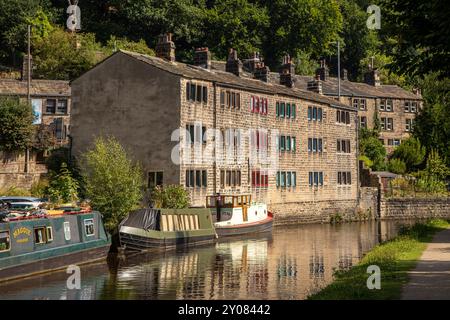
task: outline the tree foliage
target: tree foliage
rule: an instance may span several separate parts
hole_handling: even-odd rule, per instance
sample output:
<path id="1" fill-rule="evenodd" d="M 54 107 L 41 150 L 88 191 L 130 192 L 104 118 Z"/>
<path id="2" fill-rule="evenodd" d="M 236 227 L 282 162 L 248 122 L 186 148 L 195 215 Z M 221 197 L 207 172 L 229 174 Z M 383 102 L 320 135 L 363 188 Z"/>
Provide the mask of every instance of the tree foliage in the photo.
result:
<path id="1" fill-rule="evenodd" d="M 189 207 L 189 200 L 190 202 L 189 194 L 186 189 L 179 185 L 169 185 L 164 187 L 157 186 L 153 189 L 151 194 L 151 198 L 154 203 L 154 206 L 158 208 L 181 209 Z"/>
<path id="2" fill-rule="evenodd" d="M 39 77 L 53 79 L 69 80 L 75 78 L 92 67 L 92 66 L 100 60 L 97 54 L 101 47 L 95 40 L 95 34 L 75 34 L 69 33 L 59 28 L 55 28 L 48 36 L 37 39 L 33 44 L 34 63 L 36 67 L 34 74 L 35 77 Z"/>
<path id="3" fill-rule="evenodd" d="M 70 203 L 75 202 L 78 198 L 78 192 L 79 185 L 78 181 L 74 178 L 68 168 L 67 164 L 63 163 L 58 173 L 54 172 L 50 174 L 49 184 L 46 190 L 46 194 L 52 202 L 57 204 L 66 203 Z"/>
<path id="4" fill-rule="evenodd" d="M 27 104 L 20 102 L 19 99 L 7 98 L 1 98 L 0 103 L 0 149 L 4 151 L 21 151 L 32 146 L 35 129 L 32 123 L 34 118 L 31 106 Z"/>
<path id="5" fill-rule="evenodd" d="M 97 138 L 93 147 L 84 154 L 82 165 L 82 173 L 84 178 L 86 191 L 86 197 L 90 200 L 92 208 L 101 212 L 105 220 L 105 224 L 109 230 L 113 231 L 124 217 L 132 210 L 138 207 L 143 196 L 143 189 L 144 183 L 142 171 L 139 165 L 134 163 L 129 157 L 125 150 L 115 138 L 111 137 L 107 138 Z"/>
<path id="6" fill-rule="evenodd" d="M 424 161 L 426 153 L 426 149 L 420 143 L 420 141 L 413 137 L 412 137 L 405 140 L 395 149 L 393 154 L 393 158 L 402 160 L 406 164 L 407 172 L 412 172 Z"/>
<path id="7" fill-rule="evenodd" d="M 359 136 L 359 145 L 360 155 L 368 158 L 372 163 L 371 168 L 376 171 L 380 171 L 386 169 L 385 160 L 386 154 L 386 150 L 384 146 L 379 139 L 377 131 L 365 129 L 361 129 Z M 370 163 L 367 161 L 364 162 L 368 165 Z"/>

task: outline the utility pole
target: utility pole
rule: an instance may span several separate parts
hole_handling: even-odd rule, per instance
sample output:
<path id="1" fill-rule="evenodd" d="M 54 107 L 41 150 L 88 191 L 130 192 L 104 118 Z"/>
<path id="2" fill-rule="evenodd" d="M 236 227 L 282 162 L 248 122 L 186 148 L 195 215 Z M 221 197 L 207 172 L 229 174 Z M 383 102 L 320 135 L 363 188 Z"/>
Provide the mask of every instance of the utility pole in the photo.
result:
<path id="1" fill-rule="evenodd" d="M 31 25 L 28 25 L 27 42 L 27 102 L 30 107 L 31 107 Z M 25 160 L 25 172 L 28 173 L 29 171 L 29 162 L 30 154 L 28 146 L 26 149 Z"/>
<path id="2" fill-rule="evenodd" d="M 337 50 L 338 68 L 338 101 L 340 101 L 341 93 L 341 75 L 340 58 L 340 42 L 338 39 L 337 44 Z"/>

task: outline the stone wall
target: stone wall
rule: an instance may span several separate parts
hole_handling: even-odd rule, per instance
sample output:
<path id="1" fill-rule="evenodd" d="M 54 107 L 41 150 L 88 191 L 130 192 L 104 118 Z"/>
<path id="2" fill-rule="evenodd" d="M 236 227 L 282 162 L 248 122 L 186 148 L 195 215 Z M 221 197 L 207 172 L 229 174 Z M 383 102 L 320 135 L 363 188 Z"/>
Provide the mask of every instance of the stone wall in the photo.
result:
<path id="1" fill-rule="evenodd" d="M 378 199 L 379 195 L 379 189 L 375 187 L 361 187 L 360 190 L 360 197 L 358 207 L 358 211 L 368 216 L 375 217 L 378 215 L 379 207 L 379 203 Z"/>
<path id="2" fill-rule="evenodd" d="M 450 197 L 434 198 L 385 198 L 383 197 L 380 202 L 380 213 L 381 219 L 393 219 L 416 218 L 445 217 L 450 217 Z"/>
<path id="3" fill-rule="evenodd" d="M 366 218 L 361 216 L 356 208 L 357 204 L 355 200 L 337 200 L 335 201 L 319 201 L 311 202 L 309 201 L 272 204 L 267 207 L 274 215 L 274 225 L 298 224 L 315 223 L 327 223 L 339 216 L 342 221 L 358 221 Z"/>

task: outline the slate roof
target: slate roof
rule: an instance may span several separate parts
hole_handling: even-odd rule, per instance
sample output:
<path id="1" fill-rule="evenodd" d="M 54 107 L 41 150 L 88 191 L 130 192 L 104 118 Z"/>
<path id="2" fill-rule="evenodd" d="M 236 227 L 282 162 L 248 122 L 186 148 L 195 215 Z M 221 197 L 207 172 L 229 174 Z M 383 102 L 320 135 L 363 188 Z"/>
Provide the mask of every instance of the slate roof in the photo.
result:
<path id="1" fill-rule="evenodd" d="M 359 97 L 380 98 L 391 98 L 404 99 L 421 100 L 422 97 L 404 89 L 396 85 L 381 85 L 377 87 L 364 83 L 345 80 L 341 80 L 341 96 Z M 331 96 L 338 96 L 338 79 L 335 77 L 328 77 L 327 81 L 322 81 L 322 91 L 324 95 Z M 311 76 L 305 76 L 295 75 L 295 87 L 303 89 L 307 89 L 307 83 L 314 78 Z M 225 61 L 212 61 L 212 68 L 225 71 Z M 279 73 L 275 72 L 271 72 L 270 77 L 270 83 L 279 83 Z"/>
<path id="2" fill-rule="evenodd" d="M 307 90 L 296 88 L 289 88 L 283 85 L 271 82 L 267 83 L 260 80 L 253 79 L 252 74 L 244 72 L 242 76 L 237 76 L 231 73 L 213 67 L 209 70 L 200 67 L 179 62 L 170 62 L 157 57 L 152 57 L 142 54 L 121 50 L 119 52 L 165 71 L 190 79 L 196 79 L 215 82 L 223 86 L 227 86 L 239 88 L 246 90 L 289 96 L 314 102 L 318 102 L 345 109 L 357 110 L 347 105 L 340 103 L 334 99 Z"/>
<path id="3" fill-rule="evenodd" d="M 68 81 L 58 80 L 44 80 L 32 79 L 30 89 L 31 96 L 37 97 L 54 96 L 56 97 L 61 96 L 66 97 L 70 97 L 71 93 L 70 85 Z M 0 79 L 0 95 L 10 95 L 27 96 L 27 81 L 24 81 L 12 79 Z"/>

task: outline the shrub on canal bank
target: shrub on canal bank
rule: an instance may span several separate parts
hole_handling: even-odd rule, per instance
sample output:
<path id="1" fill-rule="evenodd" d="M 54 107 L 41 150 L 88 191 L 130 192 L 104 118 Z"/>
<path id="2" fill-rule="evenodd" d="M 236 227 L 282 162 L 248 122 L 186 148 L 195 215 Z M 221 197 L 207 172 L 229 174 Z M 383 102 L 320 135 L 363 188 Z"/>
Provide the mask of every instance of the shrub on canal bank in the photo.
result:
<path id="1" fill-rule="evenodd" d="M 434 219 L 424 223 L 418 223 L 410 227 L 402 228 L 397 237 L 392 240 L 377 246 L 366 254 L 359 264 L 347 271 L 339 271 L 335 273 L 335 281 L 319 292 L 308 297 L 308 299 L 315 300 L 338 300 L 349 299 L 353 300 L 396 299 L 400 298 L 402 286 L 408 282 L 407 272 L 413 268 L 420 257 L 427 244 L 435 233 L 450 226 L 448 221 L 438 219 Z M 370 291 L 367 287 L 367 280 L 370 275 L 366 269 L 371 265 L 375 265 L 379 267 L 381 271 L 381 290 L 374 289 Z"/>

